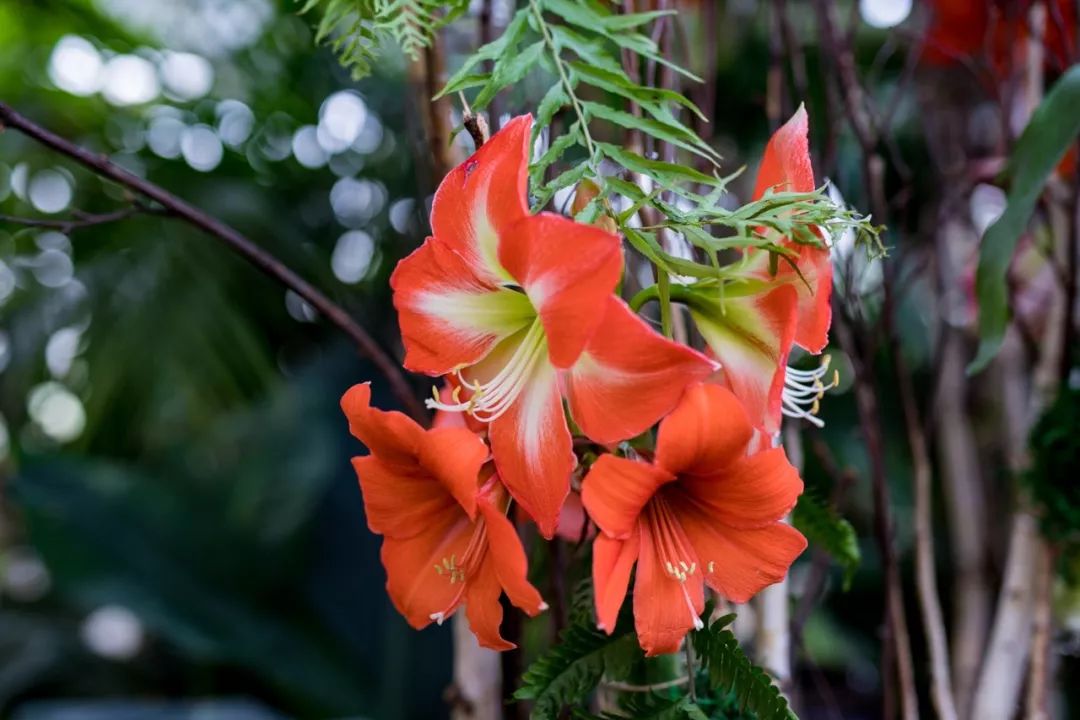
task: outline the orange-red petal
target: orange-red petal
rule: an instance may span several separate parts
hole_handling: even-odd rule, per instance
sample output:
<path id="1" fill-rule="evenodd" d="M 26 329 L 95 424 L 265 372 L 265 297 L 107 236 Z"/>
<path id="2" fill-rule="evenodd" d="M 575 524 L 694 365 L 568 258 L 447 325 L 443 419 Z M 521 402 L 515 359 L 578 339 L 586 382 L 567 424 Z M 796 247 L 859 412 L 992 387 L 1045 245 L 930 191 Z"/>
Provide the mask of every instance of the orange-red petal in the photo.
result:
<path id="1" fill-rule="evenodd" d="M 753 196 L 755 200 L 761 198 L 770 188 L 776 192 L 810 192 L 816 189 L 809 151 L 808 128 L 808 117 L 804 106 L 800 105 L 792 117 L 774 133 L 767 144 L 758 173 Z"/>
<path id="2" fill-rule="evenodd" d="M 372 532 L 400 539 L 408 538 L 423 532 L 426 527 L 447 511 L 456 508 L 456 502 L 440 483 L 416 466 L 409 468 L 403 465 L 387 464 L 379 456 L 369 455 L 362 457 L 353 458 L 352 462 L 360 483 L 368 525 Z"/>
<path id="3" fill-rule="evenodd" d="M 421 448 L 420 463 L 465 510 L 471 519 L 475 517 L 476 498 L 479 487 L 479 472 L 489 455 L 488 448 L 478 436 L 465 428 L 446 427 L 428 430 Z"/>
<path id="4" fill-rule="evenodd" d="M 499 244 L 499 257 L 503 265 L 519 283 L 538 312 L 546 335 L 551 362 L 558 368 L 566 368 L 573 364 L 600 323 L 605 300 L 613 291 L 622 273 L 621 244 L 618 237 L 594 226 L 583 224 L 555 214 L 542 212 L 516 225 Z"/>
<path id="5" fill-rule="evenodd" d="M 571 415 L 587 437 L 600 444 L 611 444 L 640 434 L 675 407 L 687 385 L 705 379 L 716 367 L 712 361 L 687 346 L 670 341 L 654 331 L 620 299 L 612 295 L 608 297 L 600 325 L 573 366 L 562 374 Z"/>
<path id="6" fill-rule="evenodd" d="M 470 259 L 441 237 L 431 237 L 418 249 L 398 263 L 390 279 L 405 351 L 404 365 L 412 371 L 432 375 L 443 375 L 481 360 L 498 342 L 528 324 L 536 314 L 523 294 L 498 286 L 489 278 L 482 277 L 486 269 L 469 264 Z"/>
<path id="7" fill-rule="evenodd" d="M 499 630 L 503 616 L 503 610 L 500 601 L 502 590 L 494 565 L 489 562 L 483 562 L 475 575 L 468 580 L 465 599 L 467 616 L 470 627 L 481 646 L 498 651 L 513 649 L 515 645 L 502 638 Z"/>
<path id="8" fill-rule="evenodd" d="M 499 248 L 511 226 L 528 216 L 528 207 L 526 203 L 528 166 L 532 117 L 525 115 L 514 118 L 495 134 L 469 158 L 451 171 L 440 184 L 433 199 L 431 221 L 433 234 L 447 244 L 475 273 L 479 280 L 488 284 L 498 284 L 509 279 L 498 261 Z"/>
<path id="9" fill-rule="evenodd" d="M 569 491 L 569 477 L 576 461 L 572 449 L 572 439 L 565 420 L 555 369 L 546 362 L 542 361 L 537 364 L 520 393 L 506 412 L 490 423 L 489 438 L 496 467 L 502 481 L 513 497 L 536 522 L 542 535 L 549 540 L 554 535 L 561 507 Z"/>
<path id="10" fill-rule="evenodd" d="M 791 282 L 798 292 L 798 321 L 793 341 L 801 347 L 814 354 L 820 353 L 828 343 L 828 333 L 831 323 L 832 266 L 829 249 L 802 245 L 797 263 L 801 278 L 789 266 L 785 272 L 791 276 Z"/>
<path id="11" fill-rule="evenodd" d="M 369 383 L 361 383 L 351 387 L 341 398 L 341 407 L 348 421 L 351 434 L 365 444 L 372 453 L 378 455 L 385 462 L 411 464 L 415 461 L 423 436 L 423 429 L 414 421 L 402 413 L 394 411 L 381 411 L 370 406 L 371 389 Z"/>
<path id="12" fill-rule="evenodd" d="M 721 308 L 718 303 L 691 307 L 691 314 L 710 349 L 720 362 L 726 383 L 744 405 L 752 424 L 771 434 L 779 430 L 786 364 L 794 338 L 798 320 L 797 313 L 798 293 L 792 286 L 784 284 L 767 293 L 726 298 Z"/>
<path id="13" fill-rule="evenodd" d="M 796 469 L 789 463 L 783 448 L 771 448 L 741 459 L 713 476 L 688 476 L 681 479 L 677 487 L 678 494 L 686 494 L 688 500 L 709 514 L 714 521 L 734 528 L 751 529 L 763 527 L 779 520 L 792 509 L 803 489 L 803 484 Z"/>
<path id="14" fill-rule="evenodd" d="M 462 559 L 473 532 L 473 526 L 459 509 L 428 521 L 420 533 L 406 539 L 385 538 L 381 550 L 381 559 L 387 574 L 387 591 L 394 605 L 413 628 L 420 629 L 434 621 L 433 615 L 444 613 L 444 619 L 450 617 L 461 601 L 465 586 L 460 583 L 451 584 L 448 572 L 439 573 L 435 568 L 451 556 Z"/>
<path id="15" fill-rule="evenodd" d="M 625 540 L 614 539 L 602 534 L 598 535 L 594 541 L 592 549 L 593 553 L 592 568 L 594 587 L 594 595 L 598 627 L 609 634 L 614 631 L 620 609 L 626 596 L 631 573 L 639 552 L 639 536 L 636 526 L 634 530 Z"/>
<path id="16" fill-rule="evenodd" d="M 796 244 L 788 239 L 785 244 L 798 250 L 798 274 L 787 263 L 781 262 L 778 278 L 795 286 L 798 291 L 798 322 L 794 338 L 795 343 L 812 353 L 819 353 L 827 345 L 827 334 L 831 320 L 831 304 L 832 268 L 828 249 Z M 801 105 L 789 121 L 778 129 L 767 144 L 755 186 L 754 199 L 759 199 L 770 189 L 779 192 L 812 192 L 816 186 L 809 152 L 808 117 L 805 108 Z"/>
<path id="17" fill-rule="evenodd" d="M 546 607 L 538 591 L 527 579 L 527 559 L 519 537 L 512 522 L 488 498 L 481 498 L 478 503 L 479 509 L 487 528 L 488 546 L 486 562 L 490 562 L 493 566 L 500 585 L 507 595 L 511 603 L 531 616 L 535 616 Z"/>
<path id="18" fill-rule="evenodd" d="M 687 389 L 682 400 L 672 413 L 661 421 L 657 439 L 655 464 L 674 474 L 689 474 L 710 475 L 733 463 L 743 456 L 752 437 L 753 430 L 743 406 L 730 390 L 713 384 L 698 384 Z"/>
<path id="19" fill-rule="evenodd" d="M 676 479 L 674 475 L 659 467 L 645 463 L 605 454 L 594 463 L 585 477 L 582 486 L 582 500 L 588 513 L 603 533 L 613 538 L 624 539 L 630 536 L 637 526 L 639 516 L 644 507 L 660 488 Z"/>
<path id="20" fill-rule="evenodd" d="M 658 539 L 650 531 L 648 523 L 640 523 L 641 536 L 634 593 L 634 606 L 635 626 L 640 644 L 647 656 L 678 652 L 680 643 L 688 631 L 695 626 L 695 620 L 704 610 L 704 596 L 702 575 L 700 571 L 690 574 L 684 582 L 679 581 L 665 571 L 664 563 L 657 550 Z M 696 558 L 690 557 L 684 561 L 701 564 Z M 681 532 L 680 528 L 675 528 L 674 532 Z"/>
<path id="21" fill-rule="evenodd" d="M 793 562 L 806 547 L 806 540 L 797 530 L 783 523 L 773 523 L 757 529 L 735 529 L 716 522 L 712 515 L 689 503 L 677 502 L 675 508 L 681 524 L 696 552 L 708 585 L 732 602 L 744 603 L 765 587 L 783 579 Z"/>

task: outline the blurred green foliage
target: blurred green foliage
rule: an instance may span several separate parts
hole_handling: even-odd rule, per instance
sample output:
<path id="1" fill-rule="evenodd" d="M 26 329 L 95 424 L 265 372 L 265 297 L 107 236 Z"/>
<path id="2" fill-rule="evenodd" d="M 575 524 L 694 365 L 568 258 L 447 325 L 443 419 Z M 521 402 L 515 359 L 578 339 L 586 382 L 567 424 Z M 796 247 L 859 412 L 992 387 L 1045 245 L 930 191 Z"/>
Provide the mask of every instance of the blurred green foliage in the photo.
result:
<path id="1" fill-rule="evenodd" d="M 332 329 L 215 241 L 167 219 L 146 216 L 75 232 L 68 238 L 0 221 L 0 429 L 0 477 L 4 491 L 0 520 L 0 717 L 42 698 L 248 696 L 293 717 L 430 718 L 447 714 L 441 694 L 450 681 L 449 629 L 410 630 L 385 598 L 377 538 L 367 531 L 349 457 L 359 451 L 337 409 L 337 398 L 351 383 L 372 379 L 380 408 L 394 405 L 374 373 Z M 423 239 L 427 199 L 434 185 L 402 56 L 381 52 L 372 76 L 354 83 L 329 50 L 316 47 L 310 18 L 291 0 L 0 0 L 0 100 L 66 137 L 105 154 L 242 230 L 342 304 L 387 348 L 396 352 L 398 339 L 386 280 L 395 262 Z M 757 161 L 769 131 L 764 108 L 770 32 L 763 3 L 717 3 L 723 17 L 709 58 L 699 17 L 690 18 L 677 60 L 699 74 L 715 64 L 711 85 L 684 88 L 706 114 L 726 171 Z M 881 561 L 870 541 L 869 484 L 859 481 L 840 509 L 855 531 L 862 561 L 847 593 L 834 592 L 805 625 L 805 653 L 842 692 L 844 707 L 876 707 Z M 144 102 L 115 105 L 95 89 L 81 96 L 59 89 L 48 68 L 65 37 L 88 43 L 104 65 L 117 56 L 136 56 L 159 68 L 172 51 L 188 51 L 211 63 L 214 83 L 207 93 L 186 99 L 166 88 Z M 11 132 L 0 133 L 0 215 L 43 217 L 26 192 L 37 173 L 57 169 L 73 192 L 65 210 L 44 217 L 116 210 L 130 202 L 123 192 Z M 869 207 L 851 135 L 828 131 L 836 110 L 817 78 L 823 69 L 807 3 L 792 3 L 794 23 L 807 53 L 807 100 L 818 178 L 831 177 L 855 207 Z M 864 479 L 867 461 L 850 395 L 850 364 L 836 354 L 845 387 L 822 402 L 828 427 L 807 437 L 833 456 L 806 453 L 806 484 L 828 497 L 834 464 Z M 311 144 L 325 100 L 343 89 L 356 90 L 382 133 L 371 145 L 322 157 Z M 196 170 L 179 149 L 161 151 L 148 137 L 154 127 L 208 128 L 224 138 L 223 117 L 248 110 L 252 127 L 208 172 Z M 878 371 L 900 551 L 910 557 L 910 468 L 889 367 Z M 103 657 L 85 641 L 88 619 L 102 607 L 127 607 L 139 620 L 146 636 L 131 658 Z M 900 103 L 897 140 L 911 171 L 910 217 L 918 219 L 934 174 L 912 104 Z M 902 344 L 923 388 L 931 367 L 926 293 L 911 292 L 899 316 Z M 904 62 L 901 53 L 881 54 L 884 33 L 859 34 L 859 65 L 873 69 L 873 92 L 890 99 Z M 370 262 L 359 275 L 335 272 L 335 258 L 350 230 L 373 238 Z M 41 418 L 48 394 L 67 412 L 73 396 L 84 416 L 78 433 L 61 440 Z M 462 20 L 446 32 L 447 68 L 452 72 L 477 45 L 474 20 Z M 536 106 L 551 84 L 530 75 L 499 100 L 518 113 Z M 29 558 L 43 561 L 48 582 L 17 586 L 12 579 Z M 902 257 L 918 220 L 890 228 L 886 243 Z M 550 563 L 533 550 L 537 586 L 550 594 Z M 526 624 L 526 654 L 549 637 L 547 625 Z M 334 188 L 351 198 L 368 197 L 362 211 L 335 206 Z M 871 288 L 861 299 L 872 321 L 880 303 Z M 745 196 L 753 168 L 730 187 Z M 845 531 L 841 541 L 850 559 L 855 539 Z M 828 591 L 842 584 L 838 569 L 827 578 Z M 621 142 L 615 130 L 597 140 Z M 797 583 L 811 563 L 799 561 Z M 823 714 L 810 700 L 808 718 Z"/>

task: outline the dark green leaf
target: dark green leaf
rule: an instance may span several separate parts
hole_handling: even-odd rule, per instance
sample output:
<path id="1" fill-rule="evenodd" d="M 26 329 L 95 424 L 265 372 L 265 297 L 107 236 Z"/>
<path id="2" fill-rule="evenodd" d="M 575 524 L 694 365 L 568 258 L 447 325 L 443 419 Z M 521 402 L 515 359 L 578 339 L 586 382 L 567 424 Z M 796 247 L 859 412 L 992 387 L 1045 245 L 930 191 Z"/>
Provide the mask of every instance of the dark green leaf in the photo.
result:
<path id="1" fill-rule="evenodd" d="M 981 243 L 976 283 L 979 311 L 980 346 L 976 358 L 969 367 L 969 372 L 980 372 L 997 353 L 1003 341 L 1008 322 L 1007 272 L 1018 240 L 1025 230 L 1048 177 L 1080 132 L 1080 65 L 1075 65 L 1059 79 L 1032 116 L 1016 144 L 1007 167 L 1010 184 L 1006 209 L 1002 215 L 986 232 Z"/>

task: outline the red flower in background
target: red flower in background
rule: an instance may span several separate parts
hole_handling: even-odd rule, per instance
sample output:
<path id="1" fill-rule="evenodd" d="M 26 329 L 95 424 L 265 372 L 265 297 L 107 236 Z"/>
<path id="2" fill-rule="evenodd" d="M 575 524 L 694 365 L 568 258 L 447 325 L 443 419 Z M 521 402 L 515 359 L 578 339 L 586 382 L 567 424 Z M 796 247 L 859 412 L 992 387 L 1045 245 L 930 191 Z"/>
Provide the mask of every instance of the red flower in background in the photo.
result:
<path id="1" fill-rule="evenodd" d="M 929 0 L 930 17 L 920 61 L 938 65 L 947 65 L 978 59 L 986 52 L 994 73 L 1001 79 L 1010 75 L 1015 66 L 1026 61 L 1026 49 L 1023 42 L 1031 33 L 1029 14 L 1034 0 L 1005 2 L 1001 0 Z M 1062 71 L 1071 64 L 1076 41 L 1076 18 L 1074 0 L 1048 0 L 1045 30 L 1046 63 Z"/>
<path id="2" fill-rule="evenodd" d="M 431 217 L 433 236 L 397 266 L 391 280 L 406 352 L 405 367 L 432 376 L 452 374 L 457 390 L 451 401 L 428 401 L 432 408 L 464 412 L 489 425 L 488 434 L 498 474 L 516 501 L 534 518 L 545 538 L 553 536 L 575 462 L 561 398 L 566 397 L 572 417 L 585 435 L 599 443 L 612 443 L 641 433 L 676 405 L 686 385 L 710 374 L 714 364 L 696 351 L 658 336 L 613 293 L 622 273 L 621 243 L 617 235 L 549 213 L 529 214 L 526 199 L 531 117 L 521 116 L 512 121 L 444 179 L 435 195 Z"/>
<path id="3" fill-rule="evenodd" d="M 705 584 L 734 602 L 745 602 L 767 585 L 780 581 L 796 557 L 806 548 L 806 540 L 798 531 L 778 521 L 794 506 L 803 484 L 781 448 L 746 455 L 754 431 L 742 405 L 730 391 L 717 385 L 701 384 L 688 390 L 679 406 L 661 422 L 653 464 L 609 455 L 601 456 L 584 478 L 582 496 L 585 507 L 602 532 L 593 545 L 593 575 L 598 626 L 612 633 L 635 563 L 637 568 L 633 602 L 635 625 L 641 646 L 651 655 L 675 652 L 688 629 L 700 626 Z"/>
<path id="4" fill-rule="evenodd" d="M 512 604 L 533 616 L 546 608 L 538 592 L 526 579 L 526 557 L 516 530 L 506 514 L 510 498 L 494 474 L 485 478 L 481 470 L 488 459 L 488 449 L 479 437 L 463 428 L 445 427 L 426 431 L 402 413 L 380 411 L 370 407 L 370 386 L 366 383 L 351 387 L 340 401 L 353 435 L 367 446 L 371 454 L 352 459 L 361 486 L 369 528 L 384 537 L 380 555 L 387 574 L 387 590 L 396 608 L 416 630 L 435 622 L 442 623 L 464 603 L 470 626 L 482 646 L 498 650 L 513 648 L 499 633 L 503 611 L 499 599 L 504 591 Z"/>

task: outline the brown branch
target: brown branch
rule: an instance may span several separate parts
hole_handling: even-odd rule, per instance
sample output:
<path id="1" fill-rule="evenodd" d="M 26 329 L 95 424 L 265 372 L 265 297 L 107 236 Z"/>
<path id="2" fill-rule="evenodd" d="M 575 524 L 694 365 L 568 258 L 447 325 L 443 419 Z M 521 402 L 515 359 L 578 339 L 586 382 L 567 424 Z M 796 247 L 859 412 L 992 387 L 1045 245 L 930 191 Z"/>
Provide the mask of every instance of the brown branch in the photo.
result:
<path id="1" fill-rule="evenodd" d="M 1052 607 L 1055 557 L 1045 540 L 1040 540 L 1034 572 L 1034 592 L 1033 633 L 1031 653 L 1031 665 L 1026 702 L 1025 720 L 1050 720 L 1048 701 L 1050 678 L 1050 642 L 1053 629 Z"/>
<path id="2" fill-rule="evenodd" d="M 96 214 L 73 210 L 71 218 L 39 218 L 5 215 L 0 215 L 0 223 L 7 223 L 21 226 L 55 230 L 63 234 L 68 235 L 80 230 L 120 221 L 142 214 L 167 215 L 169 212 L 138 204 L 106 213 Z"/>
<path id="3" fill-rule="evenodd" d="M 915 504 L 916 586 L 930 661 L 931 695 L 938 717 L 942 720 L 956 720 L 958 716 L 951 680 L 950 656 L 935 572 L 932 514 L 932 470 L 925 432 L 916 406 L 911 376 L 902 354 L 896 332 L 892 331 L 890 336 L 900 399 L 912 462 Z"/>
<path id="4" fill-rule="evenodd" d="M 339 306 L 277 258 L 234 229 L 155 184 L 135 175 L 114 163 L 105 154 L 96 154 L 49 131 L 0 102 L 0 126 L 15 130 L 82 165 L 99 176 L 107 178 L 156 203 L 171 215 L 216 238 L 265 274 L 294 292 L 352 339 L 362 354 L 373 363 L 390 384 L 392 392 L 412 416 L 423 423 L 428 415 L 406 380 L 398 364 L 385 353 L 368 333 Z"/>

